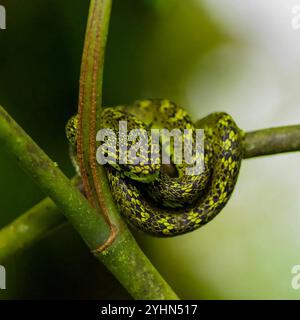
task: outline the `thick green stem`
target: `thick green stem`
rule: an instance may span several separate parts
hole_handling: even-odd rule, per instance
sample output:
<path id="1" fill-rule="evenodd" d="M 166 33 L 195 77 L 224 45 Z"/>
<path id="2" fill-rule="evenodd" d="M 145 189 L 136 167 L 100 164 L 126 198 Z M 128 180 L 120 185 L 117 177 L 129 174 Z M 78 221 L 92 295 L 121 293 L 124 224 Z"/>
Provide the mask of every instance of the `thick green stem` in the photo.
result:
<path id="1" fill-rule="evenodd" d="M 8 114 L 0 105 L 0 144 L 8 153 L 16 158 L 20 165 L 49 197 L 53 200 L 58 207 L 81 235 L 90 248 L 95 249 L 104 241 L 109 233 L 109 229 L 104 221 L 104 218 L 93 209 L 85 198 L 62 172 L 61 172 L 56 163 L 51 160 Z"/>
<path id="2" fill-rule="evenodd" d="M 300 151 L 300 125 L 295 125 L 293 126 L 287 126 L 274 128 L 270 128 L 251 132 L 247 133 L 245 136 L 243 148 L 244 148 L 244 159 L 249 158 L 267 155 L 271 155 L 279 153 Z"/>
<path id="3" fill-rule="evenodd" d="M 0 264 L 5 262 L 9 258 L 14 256 L 19 252 L 24 250 L 31 246 L 56 228 L 62 225 L 66 221 L 62 213 L 50 198 L 46 198 L 35 206 L 20 216 L 7 226 L 0 230 Z"/>
<path id="4" fill-rule="evenodd" d="M 0 264 L 18 253 L 18 252 L 30 247 L 42 238 L 46 236 L 67 221 L 62 213 L 62 212 L 50 198 L 46 198 L 39 203 L 20 216 L 7 226 L 0 230 Z M 71 180 L 71 183 L 75 186 L 79 186 L 81 183 L 80 178 L 76 177 Z"/>
<path id="5" fill-rule="evenodd" d="M 100 116 L 102 109 L 102 87 L 105 49 L 108 31 L 112 1 L 110 0 L 91 0 L 89 11 L 82 59 L 80 79 L 78 115 L 79 115 L 79 125 L 77 147 L 77 158 L 85 192 L 89 201 L 98 211 L 104 217 L 110 232 L 108 236 L 98 248 L 99 252 L 108 246 L 115 240 L 118 226 L 119 230 L 126 229 L 126 227 L 121 219 L 113 201 L 109 187 L 107 183 L 107 179 L 104 168 L 98 165 L 96 161 L 96 145 L 97 119 L 97 115 Z"/>

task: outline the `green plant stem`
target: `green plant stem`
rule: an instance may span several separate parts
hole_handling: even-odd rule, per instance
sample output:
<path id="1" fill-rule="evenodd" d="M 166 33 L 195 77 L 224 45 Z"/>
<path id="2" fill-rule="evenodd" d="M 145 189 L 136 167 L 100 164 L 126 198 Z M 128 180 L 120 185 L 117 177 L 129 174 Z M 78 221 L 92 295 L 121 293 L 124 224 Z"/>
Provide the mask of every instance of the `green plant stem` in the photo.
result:
<path id="1" fill-rule="evenodd" d="M 7 226 L 0 230 L 0 264 L 16 254 L 20 251 L 22 251 L 29 247 L 53 231 L 67 221 L 62 213 L 62 212 L 50 198 L 46 198 L 20 216 Z M 79 186 L 81 182 L 79 177 L 74 177 L 70 182 L 75 186 Z"/>
<path id="2" fill-rule="evenodd" d="M 43 192 L 49 196 L 81 235 L 89 247 L 94 249 L 105 240 L 109 232 L 109 230 L 102 216 L 97 213 L 90 205 L 86 199 L 62 172 L 57 166 L 37 145 L 23 130 L 8 114 L 0 105 L 0 145 L 11 155 L 15 157 L 20 165 L 31 177 L 39 186 Z"/>
<path id="3" fill-rule="evenodd" d="M 45 198 L 45 199 L 20 216 L 7 226 L 0 230 L 0 264 L 3 263 L 20 252 L 31 246 L 38 241 L 60 226 L 66 221 L 62 213 L 50 198 Z"/>
<path id="4" fill-rule="evenodd" d="M 98 122 L 96 117 L 102 113 L 102 87 L 104 63 L 104 59 L 110 16 L 112 0 L 91 0 L 90 5 L 83 51 L 80 78 L 78 114 L 79 116 L 79 126 L 77 144 L 77 161 L 79 166 L 85 192 L 89 201 L 105 219 L 110 231 L 108 236 L 95 253 L 97 255 L 111 244 L 115 239 L 117 234 L 126 228 L 113 201 L 112 196 L 107 181 L 105 170 L 96 163 L 96 142 L 95 140 Z"/>
<path id="5" fill-rule="evenodd" d="M 249 158 L 288 152 L 300 151 L 300 125 L 296 125 L 292 126 L 288 126 L 273 128 L 271 128 L 249 132 L 245 136 L 243 146 L 245 159 Z"/>

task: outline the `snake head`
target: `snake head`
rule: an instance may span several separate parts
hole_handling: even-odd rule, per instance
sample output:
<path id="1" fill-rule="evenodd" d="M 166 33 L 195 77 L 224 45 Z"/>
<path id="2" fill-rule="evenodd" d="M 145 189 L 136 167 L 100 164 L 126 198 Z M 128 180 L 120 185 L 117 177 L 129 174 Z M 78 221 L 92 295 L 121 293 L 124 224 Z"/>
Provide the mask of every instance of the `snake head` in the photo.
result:
<path id="1" fill-rule="evenodd" d="M 145 183 L 151 182 L 158 177 L 160 168 L 160 163 L 153 161 L 151 152 L 152 151 L 152 140 L 149 128 L 145 122 L 139 119 L 133 114 L 125 111 L 125 106 L 119 106 L 114 108 L 107 108 L 102 112 L 100 122 L 100 127 L 105 130 L 97 136 L 97 141 L 104 141 L 105 143 L 100 145 L 99 149 L 102 154 L 107 155 L 108 162 L 106 162 L 123 175 L 133 180 Z"/>

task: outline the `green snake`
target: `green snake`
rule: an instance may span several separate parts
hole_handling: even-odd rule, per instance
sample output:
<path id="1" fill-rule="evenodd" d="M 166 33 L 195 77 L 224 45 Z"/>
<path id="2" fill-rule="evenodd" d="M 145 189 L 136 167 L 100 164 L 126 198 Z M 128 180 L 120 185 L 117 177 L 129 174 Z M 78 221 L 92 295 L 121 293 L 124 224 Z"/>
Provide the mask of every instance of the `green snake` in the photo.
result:
<path id="1" fill-rule="evenodd" d="M 101 127 L 110 129 L 117 133 L 119 126 L 119 121 L 127 121 L 129 130 L 137 128 L 142 128 L 148 131 L 152 128 L 165 128 L 169 130 L 175 128 L 193 130 L 190 139 L 193 146 L 195 142 L 194 128 L 202 128 L 204 132 L 204 147 L 199 156 L 204 164 L 204 171 L 199 175 L 187 175 L 183 172 L 189 165 L 183 161 L 181 165 L 175 164 L 163 165 L 159 163 L 152 163 L 146 159 L 138 164 L 131 162 L 122 165 L 114 162 L 105 165 L 113 197 L 123 216 L 127 218 L 128 222 L 144 232 L 157 236 L 170 237 L 190 232 L 204 225 L 214 218 L 227 203 L 235 187 L 242 159 L 242 143 L 243 133 L 238 127 L 230 115 L 222 112 L 214 113 L 198 121 L 195 126 L 185 109 L 166 99 L 136 101 L 132 106 L 122 106 L 104 109 L 99 119 Z M 72 147 L 74 163 L 76 167 L 76 144 L 78 124 L 78 116 L 73 116 L 69 121 L 66 128 L 67 137 Z M 159 148 L 163 148 L 161 142 Z M 172 153 L 170 158 L 174 160 Z M 118 156 L 119 152 L 114 156 Z"/>

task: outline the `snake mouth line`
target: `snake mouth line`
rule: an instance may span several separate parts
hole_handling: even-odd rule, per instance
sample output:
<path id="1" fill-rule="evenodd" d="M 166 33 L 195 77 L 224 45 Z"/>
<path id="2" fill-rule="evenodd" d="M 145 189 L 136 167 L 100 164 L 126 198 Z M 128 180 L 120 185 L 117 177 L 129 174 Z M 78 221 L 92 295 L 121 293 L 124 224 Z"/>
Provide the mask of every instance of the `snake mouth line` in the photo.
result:
<path id="1" fill-rule="evenodd" d="M 155 128 L 150 129 L 138 128 L 128 130 L 128 125 L 127 121 L 119 121 L 119 127 L 117 131 L 110 128 L 103 128 L 98 131 L 95 140 L 101 144 L 97 149 L 96 156 L 97 162 L 101 165 L 109 164 L 113 166 L 134 167 L 138 170 L 143 170 L 142 167 L 151 166 L 157 171 L 158 165 L 168 165 L 173 164 L 183 166 L 185 175 L 201 175 L 205 169 L 205 152 L 204 129 L 190 129 L 174 128 L 171 130 L 164 128 L 159 129 Z M 146 169 L 145 174 L 149 174 Z"/>

